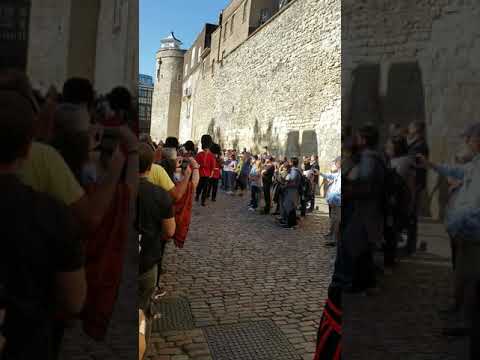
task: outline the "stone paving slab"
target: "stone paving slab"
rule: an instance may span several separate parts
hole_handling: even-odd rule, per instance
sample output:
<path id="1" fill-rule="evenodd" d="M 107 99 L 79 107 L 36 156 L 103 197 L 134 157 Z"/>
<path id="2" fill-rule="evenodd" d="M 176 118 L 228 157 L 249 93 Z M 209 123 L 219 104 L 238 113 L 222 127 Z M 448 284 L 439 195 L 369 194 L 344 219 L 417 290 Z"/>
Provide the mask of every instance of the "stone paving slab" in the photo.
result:
<path id="1" fill-rule="evenodd" d="M 194 206 L 192 222 L 188 239 L 183 249 L 175 249 L 172 243 L 167 246 L 165 261 L 167 273 L 161 278 L 169 296 L 183 296 L 189 299 L 197 331 L 209 326 L 236 324 L 250 321 L 271 320 L 281 330 L 301 359 L 311 360 L 314 354 L 316 334 L 330 279 L 335 250 L 324 248 L 322 236 L 328 231 L 328 220 L 324 204 L 320 204 L 321 210 L 309 215 L 296 230 L 283 229 L 276 224 L 273 216 L 249 212 L 247 197 L 233 197 L 220 193 L 216 203 L 208 203 L 206 208 Z M 211 359 L 212 355 L 203 348 L 192 355 L 185 346 L 169 340 L 165 333 L 154 333 L 148 355 L 148 359 L 173 360 L 189 359 L 202 360 Z M 186 337 L 180 341 L 203 344 L 208 347 L 205 340 L 198 333 L 186 332 L 176 332 L 168 335 Z"/>
<path id="2" fill-rule="evenodd" d="M 448 238 L 440 230 L 439 226 L 428 225 L 428 227 L 420 226 L 421 231 L 427 227 L 428 234 L 437 233 L 436 238 L 420 235 L 421 240 L 427 241 L 430 248 L 439 250 L 435 253 L 419 253 L 400 262 L 391 275 L 380 278 L 381 293 L 376 296 L 348 295 L 344 296 L 344 335 L 343 339 L 344 357 L 349 360 L 377 359 L 400 360 L 468 360 L 468 340 L 464 338 L 456 339 L 443 337 L 441 333 L 442 328 L 452 324 L 453 319 L 442 319 L 437 311 L 452 303 L 452 273 L 450 259 L 444 256 L 448 253 Z"/>
<path id="3" fill-rule="evenodd" d="M 173 331 L 158 333 L 153 336 L 149 348 L 149 352 L 146 358 L 150 360 L 188 360 L 192 359 L 197 360 L 212 360 L 206 339 L 202 330 L 200 329 L 193 329 L 195 330 L 179 331 Z"/>
<path id="4" fill-rule="evenodd" d="M 295 350 L 281 330 L 270 320 L 262 320 L 262 321 L 238 323 L 238 324 L 207 327 L 204 330 L 214 360 L 299 360 L 299 357 Z"/>
<path id="5" fill-rule="evenodd" d="M 155 312 L 165 315 L 153 322 L 152 331 L 159 332 L 181 330 L 189 330 L 194 328 L 195 326 L 190 306 L 188 299 L 181 297 L 177 297 L 173 298 L 169 298 L 163 299 L 155 305 Z"/>

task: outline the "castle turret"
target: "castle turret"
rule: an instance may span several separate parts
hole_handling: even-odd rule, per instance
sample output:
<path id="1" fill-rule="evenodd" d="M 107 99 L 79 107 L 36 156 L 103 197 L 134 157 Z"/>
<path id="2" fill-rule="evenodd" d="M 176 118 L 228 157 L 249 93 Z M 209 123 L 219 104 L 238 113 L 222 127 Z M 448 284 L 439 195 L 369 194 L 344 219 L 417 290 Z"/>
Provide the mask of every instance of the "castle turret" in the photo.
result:
<path id="1" fill-rule="evenodd" d="M 169 136 L 179 137 L 179 128 L 182 94 L 183 67 L 185 50 L 181 49 L 182 42 L 171 33 L 169 36 L 161 40 L 161 46 L 156 55 L 156 68 L 154 90 L 152 104 L 151 127 L 151 135 L 153 139 L 157 141 L 162 140 Z"/>

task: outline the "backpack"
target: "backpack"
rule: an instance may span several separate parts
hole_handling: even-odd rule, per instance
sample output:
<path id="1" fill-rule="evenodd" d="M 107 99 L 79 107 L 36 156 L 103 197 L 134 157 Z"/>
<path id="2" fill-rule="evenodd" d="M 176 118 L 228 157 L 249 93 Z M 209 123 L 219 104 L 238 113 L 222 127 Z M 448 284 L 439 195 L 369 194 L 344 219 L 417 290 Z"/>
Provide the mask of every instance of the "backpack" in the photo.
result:
<path id="1" fill-rule="evenodd" d="M 384 188 L 382 200 L 382 206 L 385 217 L 386 226 L 390 227 L 394 226 L 398 229 L 403 229 L 408 226 L 410 217 L 410 204 L 412 199 L 412 195 L 405 181 L 398 173 L 395 169 L 385 164 L 383 160 L 376 156 L 372 157 L 380 164 L 383 169 L 385 174 L 384 183 Z"/>
<path id="2" fill-rule="evenodd" d="M 309 198 L 311 193 L 311 183 L 308 178 L 304 175 L 302 174 L 300 182 L 299 191 L 302 198 L 305 199 Z"/>
<path id="3" fill-rule="evenodd" d="M 410 203 L 412 199 L 411 193 L 405 181 L 394 168 L 389 167 L 385 167 L 386 171 L 385 176 L 385 192 L 384 205 L 387 223 L 387 226 L 395 225 L 399 229 L 404 229 L 409 224 L 410 211 Z"/>

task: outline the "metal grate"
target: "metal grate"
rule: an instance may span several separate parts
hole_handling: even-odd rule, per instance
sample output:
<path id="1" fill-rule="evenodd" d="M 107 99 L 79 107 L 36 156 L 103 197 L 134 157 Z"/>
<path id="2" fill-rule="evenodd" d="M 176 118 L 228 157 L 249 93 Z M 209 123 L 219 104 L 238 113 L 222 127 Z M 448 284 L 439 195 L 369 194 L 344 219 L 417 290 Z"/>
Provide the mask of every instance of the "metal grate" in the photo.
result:
<path id="1" fill-rule="evenodd" d="M 205 335 L 212 355 L 213 360 L 300 360 L 299 356 L 288 340 L 278 327 L 270 320 L 261 320 L 263 321 L 247 322 L 238 324 L 207 327 L 203 329 Z"/>
<path id="2" fill-rule="evenodd" d="M 161 314 L 160 318 L 153 321 L 152 328 L 152 332 L 158 332 L 182 330 L 189 330 L 194 328 L 194 323 L 191 308 L 188 299 L 180 297 L 176 298 L 169 298 L 161 300 L 160 302 L 153 305 L 155 312 Z"/>

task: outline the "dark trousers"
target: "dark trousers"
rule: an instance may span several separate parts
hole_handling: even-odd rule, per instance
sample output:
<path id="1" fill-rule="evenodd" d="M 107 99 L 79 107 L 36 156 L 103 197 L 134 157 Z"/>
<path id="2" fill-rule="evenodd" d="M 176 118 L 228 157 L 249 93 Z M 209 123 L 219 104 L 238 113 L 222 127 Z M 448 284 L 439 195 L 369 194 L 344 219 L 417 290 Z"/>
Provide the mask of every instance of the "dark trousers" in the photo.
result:
<path id="1" fill-rule="evenodd" d="M 227 178 L 227 172 L 222 170 L 221 185 L 221 189 L 226 190 Z"/>
<path id="2" fill-rule="evenodd" d="M 287 220 L 287 223 L 289 227 L 292 227 L 297 225 L 297 216 L 296 209 L 294 209 L 289 212 Z"/>
<path id="3" fill-rule="evenodd" d="M 261 188 L 260 188 L 256 186 L 251 186 L 251 200 L 250 205 L 255 209 L 259 208 L 258 207 L 259 202 L 260 198 Z"/>
<path id="4" fill-rule="evenodd" d="M 334 266 L 334 270 L 332 278 L 332 286 L 339 287 L 343 289 L 349 288 L 352 286 L 353 276 L 353 260 L 348 250 L 345 246 L 345 242 L 337 238 L 336 257 Z M 340 234 L 340 238 L 342 237 L 342 231 Z"/>
<path id="5" fill-rule="evenodd" d="M 301 195 L 300 198 L 300 206 L 301 216 L 304 217 L 306 216 L 307 206 L 307 202 L 309 201 L 309 197 L 305 196 L 306 195 Z"/>
<path id="6" fill-rule="evenodd" d="M 415 253 L 417 248 L 418 226 L 418 212 L 421 196 L 423 192 L 423 188 L 416 190 L 415 199 L 414 214 L 412 214 L 410 219 L 409 226 L 407 230 L 408 237 L 407 244 L 407 254 L 411 254 Z"/>
<path id="7" fill-rule="evenodd" d="M 207 197 L 208 187 L 210 179 L 209 177 L 200 177 L 196 192 L 196 201 L 197 199 L 197 202 L 201 195 L 201 203 L 204 205 Z"/>
<path id="8" fill-rule="evenodd" d="M 58 360 L 60 357 L 61 350 L 65 332 L 65 323 L 61 320 L 55 320 L 53 326 L 53 343 L 54 359 Z"/>
<path id="9" fill-rule="evenodd" d="M 163 241 L 162 239 L 161 244 L 161 256 L 158 262 L 157 263 L 157 273 L 156 286 L 159 287 L 160 281 L 160 274 L 161 276 L 163 258 L 164 256 L 167 243 L 167 241 Z"/>
<path id="10" fill-rule="evenodd" d="M 470 338 L 470 360 L 480 359 L 480 281 L 477 281 L 476 290 L 476 295 L 475 308 L 473 313 L 472 322 L 472 326 Z"/>
<path id="11" fill-rule="evenodd" d="M 352 285 L 355 290 L 359 291 L 363 291 L 369 288 L 372 288 L 376 286 L 376 270 L 374 260 L 374 248 L 373 244 L 370 244 L 367 250 L 366 250 L 356 259 L 354 259 L 354 272 L 353 283 Z"/>
<path id="12" fill-rule="evenodd" d="M 384 252 L 384 265 L 389 268 L 395 264 L 396 256 L 396 252 L 398 240 L 398 231 L 393 227 L 387 227 L 386 225 L 384 232 L 385 241 Z"/>
<path id="13" fill-rule="evenodd" d="M 235 191 L 237 186 L 236 182 L 237 178 L 237 174 L 235 172 L 231 171 L 229 172 L 227 172 L 227 184 L 225 190 L 228 191 Z"/>
<path id="14" fill-rule="evenodd" d="M 452 269 L 455 270 L 456 268 L 456 246 L 453 237 L 449 235 L 450 241 L 452 264 Z"/>
<path id="15" fill-rule="evenodd" d="M 239 176 L 238 175 L 234 181 L 235 185 L 235 190 L 237 190 L 239 189 L 243 191 L 244 190 L 247 188 L 247 180 L 243 177 Z"/>
<path id="16" fill-rule="evenodd" d="M 217 193 L 218 191 L 219 179 L 215 179 L 211 178 L 209 183 L 209 187 L 208 195 L 209 197 L 211 191 L 211 197 L 212 201 L 215 201 L 216 199 Z"/>
<path id="17" fill-rule="evenodd" d="M 263 193 L 264 193 L 265 209 L 264 207 L 265 214 L 269 214 L 270 213 L 271 205 L 271 183 L 265 182 L 264 184 Z"/>
<path id="18" fill-rule="evenodd" d="M 313 193 L 310 200 L 310 206 L 308 210 L 311 211 L 315 210 L 315 192 L 313 192 Z"/>
<path id="19" fill-rule="evenodd" d="M 415 214 L 410 217 L 409 225 L 407 231 L 408 236 L 407 243 L 407 253 L 410 255 L 416 252 L 417 247 L 418 225 L 418 218 L 417 214 Z"/>

